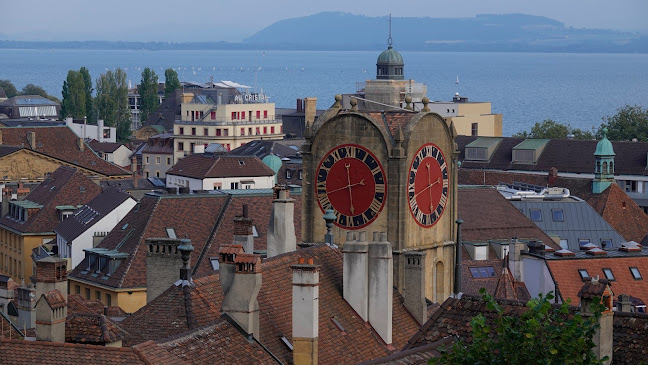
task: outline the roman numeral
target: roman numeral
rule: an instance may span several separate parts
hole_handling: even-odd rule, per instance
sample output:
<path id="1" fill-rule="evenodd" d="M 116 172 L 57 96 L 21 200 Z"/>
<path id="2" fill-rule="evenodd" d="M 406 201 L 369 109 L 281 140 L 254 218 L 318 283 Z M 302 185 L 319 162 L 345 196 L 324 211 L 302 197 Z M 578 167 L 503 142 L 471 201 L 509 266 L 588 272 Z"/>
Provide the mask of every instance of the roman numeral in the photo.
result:
<path id="1" fill-rule="evenodd" d="M 375 175 L 379 173 L 380 172 L 381 172 L 380 166 L 376 166 L 375 168 L 371 170 L 372 175 Z"/>
<path id="2" fill-rule="evenodd" d="M 324 194 L 320 194 L 322 195 L 318 195 L 318 198 L 322 207 L 325 209 L 328 209 L 331 205 L 328 195 Z"/>
<path id="3" fill-rule="evenodd" d="M 449 183 L 447 179 L 444 179 L 443 182 L 443 188 L 447 188 L 449 185 Z"/>
<path id="4" fill-rule="evenodd" d="M 341 158 L 339 150 L 336 150 L 331 153 L 331 157 L 333 158 L 334 162 L 335 162 L 339 161 L 342 157 Z"/>
<path id="5" fill-rule="evenodd" d="M 356 148 L 351 146 L 345 146 L 345 153 L 347 158 L 356 158 Z"/>
<path id="6" fill-rule="evenodd" d="M 326 188 L 326 182 L 325 180 L 323 181 L 318 181 L 317 184 L 316 188 L 319 190 L 320 189 L 321 189 L 325 190 Z"/>
<path id="7" fill-rule="evenodd" d="M 443 207 L 445 207 L 447 200 L 447 196 L 442 194 L 440 198 L 439 205 Z"/>
<path id="8" fill-rule="evenodd" d="M 382 205 L 383 204 L 379 201 L 375 199 L 374 199 L 371 204 L 369 209 L 373 211 L 376 215 L 380 209 Z"/>
<path id="9" fill-rule="evenodd" d="M 420 222 L 422 222 L 423 221 L 424 213 L 420 210 L 417 208 L 415 213 L 416 219 Z"/>
<path id="10" fill-rule="evenodd" d="M 384 194 L 385 192 L 385 185 L 381 184 L 377 184 L 375 187 L 375 193 L 380 193 Z"/>

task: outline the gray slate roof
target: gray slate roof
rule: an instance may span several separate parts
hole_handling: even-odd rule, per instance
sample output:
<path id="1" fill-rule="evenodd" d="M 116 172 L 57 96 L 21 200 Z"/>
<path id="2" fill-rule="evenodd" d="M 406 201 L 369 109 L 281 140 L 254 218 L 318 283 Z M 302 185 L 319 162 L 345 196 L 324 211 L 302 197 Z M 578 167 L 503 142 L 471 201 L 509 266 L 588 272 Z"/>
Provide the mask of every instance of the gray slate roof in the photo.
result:
<path id="1" fill-rule="evenodd" d="M 82 207 L 76 210 L 74 214 L 57 225 L 53 231 L 62 236 L 69 243 L 87 230 L 109 213 L 115 209 L 131 196 L 127 193 L 122 191 L 114 187 L 109 186 L 103 190 L 104 191 Z"/>

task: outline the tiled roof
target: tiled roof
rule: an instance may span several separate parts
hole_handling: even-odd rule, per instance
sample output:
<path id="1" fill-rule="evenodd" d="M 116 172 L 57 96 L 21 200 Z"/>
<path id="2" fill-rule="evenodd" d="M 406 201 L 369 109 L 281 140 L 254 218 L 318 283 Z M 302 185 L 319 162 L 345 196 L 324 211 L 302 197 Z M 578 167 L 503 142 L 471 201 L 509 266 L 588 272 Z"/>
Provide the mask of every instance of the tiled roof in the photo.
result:
<path id="1" fill-rule="evenodd" d="M 199 179 L 211 178 L 240 177 L 272 176 L 276 173 L 255 156 L 209 155 L 196 154 L 192 154 L 181 159 L 170 169 L 165 173 L 168 174 Z"/>
<path id="2" fill-rule="evenodd" d="M 632 257 L 608 257 L 565 259 L 547 260 L 547 264 L 558 284 L 559 289 L 563 299 L 570 298 L 573 305 L 578 305 L 580 301 L 578 294 L 584 283 L 577 269 L 586 269 L 590 277 L 598 276 L 603 279 L 606 278 L 602 268 L 609 268 L 613 273 L 615 280 L 611 282 L 615 299 L 621 294 L 627 294 L 640 299 L 648 304 L 648 287 L 643 280 L 648 280 L 648 256 Z M 629 267 L 637 267 L 643 278 L 639 280 L 634 279 Z"/>
<path id="3" fill-rule="evenodd" d="M 462 240 L 472 242 L 486 242 L 490 240 L 507 240 L 512 238 L 541 240 L 545 244 L 557 249 L 561 248 L 552 239 L 508 201 L 495 189 L 491 187 L 460 187 L 458 191 L 458 208 L 459 216 L 464 222 L 461 226 Z"/>
<path id="4" fill-rule="evenodd" d="M 465 160 L 465 146 L 479 137 L 469 136 L 458 136 L 456 140 L 460 153 L 459 157 L 464 168 L 479 169 L 516 170 L 539 171 L 547 171 L 554 166 L 559 172 L 582 173 L 593 174 L 595 165 L 594 151 L 598 142 L 594 140 L 588 141 L 557 139 L 549 140 L 538 159 L 536 164 L 515 164 L 511 163 L 513 147 L 522 142 L 524 138 L 504 137 L 488 162 L 469 161 Z M 612 142 L 615 154 L 615 174 L 622 175 L 639 175 L 644 176 L 648 174 L 646 157 L 648 153 L 648 142 L 619 142 Z"/>
<path id="5" fill-rule="evenodd" d="M 451 347 L 455 339 L 451 337 L 448 337 L 419 347 L 418 347 L 398 352 L 388 356 L 359 363 L 358 365 L 378 365 L 383 364 L 388 365 L 428 365 L 430 359 L 440 357 L 441 353 L 438 351 L 443 348 L 447 348 Z"/>
<path id="6" fill-rule="evenodd" d="M 163 349 L 146 344 L 132 348 L 125 348 L 66 343 L 58 343 L 39 341 L 5 340 L 0 340 L 0 353 L 4 359 L 11 359 L 11 365 L 66 365 L 73 364 L 96 365 L 106 365 L 157 364 L 161 365 L 174 364 L 185 364 L 172 354 L 163 355 Z"/>
<path id="7" fill-rule="evenodd" d="M 122 146 L 124 146 L 127 148 L 123 143 L 109 142 L 103 142 L 93 141 L 88 143 L 89 145 L 94 151 L 99 152 L 112 153 L 114 152 Z"/>
<path id="8" fill-rule="evenodd" d="M 54 229 L 55 232 L 69 242 L 75 239 L 81 234 L 90 228 L 99 221 L 106 215 L 111 212 L 119 206 L 125 201 L 130 198 L 130 195 L 114 187 L 106 187 L 102 192 L 76 211 L 73 215 L 69 217 L 57 225 Z"/>
<path id="9" fill-rule="evenodd" d="M 109 306 L 105 307 L 102 302 L 97 299 L 83 299 L 79 294 L 69 294 L 67 298 L 68 300 L 68 315 L 77 314 L 103 314 L 106 308 L 108 317 L 125 317 L 127 314 L 118 306 Z"/>
<path id="10" fill-rule="evenodd" d="M 66 342 L 76 343 L 99 344 L 106 344 L 125 339 L 126 332 L 119 326 L 102 314 L 73 314 L 66 317 L 65 330 Z"/>
<path id="11" fill-rule="evenodd" d="M 61 221 L 56 207 L 65 205 L 74 206 L 85 204 L 101 192 L 101 188 L 91 180 L 75 169 L 69 167 L 61 166 L 32 191 L 25 199 L 34 202 L 43 206 L 39 211 L 32 214 L 27 221 L 17 221 L 11 218 L 7 215 L 0 219 L 0 225 L 17 231 L 26 233 L 47 232 L 52 232 L 56 226 Z"/>
<path id="12" fill-rule="evenodd" d="M 5 339 L 23 339 L 23 333 L 14 325 L 6 314 L 2 311 L 0 311 L 0 340 Z"/>
<path id="13" fill-rule="evenodd" d="M 277 362 L 256 340 L 248 338 L 233 320 L 224 315 L 221 319 L 210 325 L 175 337 L 162 342 L 158 345 L 181 359 L 193 364 L 276 364 Z"/>
<path id="14" fill-rule="evenodd" d="M 87 147 L 81 150 L 78 145 L 78 141 L 79 137 L 67 126 L 60 127 L 26 127 L 2 128 L 2 146 L 9 146 L 27 148 L 70 164 L 74 165 L 108 176 L 128 175 L 128 172 L 115 165 L 108 162 L 99 157 L 92 149 Z M 27 137 L 30 132 L 35 133 L 36 146 L 31 146 Z"/>
<path id="15" fill-rule="evenodd" d="M 40 299 L 39 297 L 39 302 L 42 298 L 48 304 L 51 309 L 57 309 L 62 308 L 66 306 L 66 299 L 58 289 L 55 289 L 43 294 Z"/>
<path id="16" fill-rule="evenodd" d="M 392 351 L 384 343 L 378 334 L 370 328 L 366 324 L 343 298 L 342 289 L 342 252 L 323 245 L 304 249 L 267 259 L 262 263 L 263 283 L 258 299 L 260 311 L 260 342 L 284 363 L 292 363 L 292 353 L 281 339 L 282 335 L 292 342 L 292 278 L 290 264 L 297 262 L 298 257 L 313 258 L 316 264 L 321 265 L 320 277 L 319 340 L 319 361 L 324 364 L 343 363 L 353 363 L 389 355 Z M 126 341 L 130 344 L 148 339 L 159 340 L 170 335 L 175 335 L 190 329 L 184 311 L 184 297 L 178 288 L 172 287 L 134 314 L 121 322 L 131 335 Z M 192 291 L 191 300 L 195 318 L 199 321 L 218 321 L 223 294 L 217 274 L 209 276 L 194 280 L 195 287 Z M 417 323 L 404 307 L 402 296 L 395 290 L 393 306 L 393 348 L 402 348 L 418 327 Z M 344 334 L 333 321 L 334 317 L 344 328 Z M 204 306 L 196 311 L 196 303 L 200 303 Z"/>
<path id="17" fill-rule="evenodd" d="M 614 323 L 613 334 L 614 338 L 613 355 L 613 364 L 641 364 L 648 363 L 648 350 L 646 352 L 645 339 L 648 334 L 648 314 L 642 313 L 632 313 L 614 312 Z"/>
<path id="18" fill-rule="evenodd" d="M 296 155 L 298 151 L 277 141 L 267 140 L 253 140 L 231 151 L 229 154 L 239 156 L 255 156 L 261 159 L 270 154 L 276 155 L 281 158 Z"/>
<path id="19" fill-rule="evenodd" d="M 360 113 L 374 120 L 377 124 L 381 126 L 386 127 L 387 132 L 393 137 L 395 136 L 399 127 L 405 130 L 406 126 L 412 118 L 412 117 L 418 113 L 410 112 L 362 112 Z"/>

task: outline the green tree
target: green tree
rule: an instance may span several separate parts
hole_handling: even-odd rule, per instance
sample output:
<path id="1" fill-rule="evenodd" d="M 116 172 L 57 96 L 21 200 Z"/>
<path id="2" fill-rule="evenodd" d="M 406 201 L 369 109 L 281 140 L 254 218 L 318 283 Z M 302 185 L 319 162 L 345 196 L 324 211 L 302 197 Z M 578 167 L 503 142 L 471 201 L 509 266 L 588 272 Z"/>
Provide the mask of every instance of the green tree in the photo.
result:
<path id="1" fill-rule="evenodd" d="M 126 81 L 126 73 L 122 70 L 118 68 L 115 72 L 109 71 L 99 77 L 95 82 L 97 93 L 94 104 L 97 111 L 97 119 L 103 119 L 106 126 L 115 127 L 117 131 L 117 140 L 123 142 L 128 141 L 131 133 L 130 126 L 130 116 L 128 102 L 128 89 Z"/>
<path id="2" fill-rule="evenodd" d="M 140 104 L 140 118 L 142 122 L 146 121 L 151 114 L 156 111 L 159 105 L 158 88 L 158 76 L 147 66 L 142 73 L 142 78 L 139 86 Z"/>
<path id="3" fill-rule="evenodd" d="M 608 131 L 607 135 L 610 140 L 632 140 L 635 138 L 639 141 L 648 141 L 648 108 L 644 109 L 637 105 L 633 106 L 627 105 L 619 109 L 615 115 L 602 118 L 603 122 L 600 127 L 597 133 L 598 138 L 602 138 L 602 129 L 607 127 Z"/>
<path id="4" fill-rule="evenodd" d="M 14 96 L 18 95 L 18 92 L 16 88 L 10 80 L 0 80 L 0 87 L 4 90 L 7 97 L 8 98 L 14 97 Z"/>
<path id="5" fill-rule="evenodd" d="M 568 302 L 558 306 L 552 306 L 551 301 L 554 297 L 552 293 L 533 299 L 527 303 L 528 310 L 520 315 L 507 316 L 493 298 L 482 287 L 480 291 L 489 309 L 498 315 L 491 325 L 487 324 L 485 317 L 480 314 L 471 320 L 472 342 L 458 341 L 451 348 L 441 350 L 441 356 L 430 360 L 430 364 L 602 364 L 592 350 L 595 346 L 593 339 L 604 305 L 594 306 L 594 315 L 585 317 L 579 313 L 570 313 Z"/>
<path id="6" fill-rule="evenodd" d="M 20 95 L 38 95 L 46 98 L 49 96 L 45 90 L 41 87 L 31 83 L 26 85 L 21 89 Z"/>
<path id="7" fill-rule="evenodd" d="M 61 117 L 63 118 L 72 117 L 77 119 L 81 119 L 87 116 L 86 110 L 85 87 L 83 76 L 79 71 L 69 70 L 67 77 L 63 84 L 62 93 L 63 99 L 61 103 Z"/>
<path id="8" fill-rule="evenodd" d="M 85 102 L 86 107 L 85 107 L 88 119 L 88 123 L 92 124 L 96 124 L 96 114 L 94 111 L 93 100 L 92 91 L 93 93 L 92 80 L 90 74 L 87 68 L 82 67 L 79 71 L 82 76 L 84 82 L 84 86 Z"/>
<path id="9" fill-rule="evenodd" d="M 514 134 L 513 137 L 532 138 L 559 139 L 566 139 L 570 133 L 574 135 L 574 139 L 583 140 L 591 140 L 595 138 L 594 133 L 571 127 L 569 124 L 564 124 L 548 119 L 539 123 L 535 123 L 530 132 L 524 131 Z"/>
<path id="10" fill-rule="evenodd" d="M 167 97 L 171 94 L 177 89 L 178 89 L 182 86 L 181 85 L 179 81 L 177 72 L 172 68 L 169 68 L 165 70 L 165 97 Z"/>

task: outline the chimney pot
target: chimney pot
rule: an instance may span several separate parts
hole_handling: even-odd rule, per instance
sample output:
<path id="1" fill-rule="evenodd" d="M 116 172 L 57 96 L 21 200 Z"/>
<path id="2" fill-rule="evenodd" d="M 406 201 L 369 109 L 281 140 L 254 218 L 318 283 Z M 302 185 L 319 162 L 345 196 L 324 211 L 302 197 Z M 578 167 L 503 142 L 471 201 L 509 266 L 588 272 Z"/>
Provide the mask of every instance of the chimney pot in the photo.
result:
<path id="1" fill-rule="evenodd" d="M 272 201 L 272 208 L 267 236 L 267 257 L 270 258 L 288 252 L 296 251 L 296 240 L 294 220 L 294 206 L 295 200 L 289 198 L 288 189 L 275 187 L 276 195 L 277 198 Z"/>
<path id="2" fill-rule="evenodd" d="M 301 256 L 298 260 L 298 264 L 304 264 L 305 259 L 302 257 Z"/>
<path id="3" fill-rule="evenodd" d="M 308 258 L 307 263 L 309 265 L 313 265 L 314 263 L 314 262 L 313 258 Z"/>

